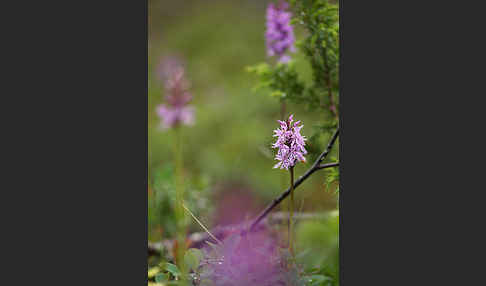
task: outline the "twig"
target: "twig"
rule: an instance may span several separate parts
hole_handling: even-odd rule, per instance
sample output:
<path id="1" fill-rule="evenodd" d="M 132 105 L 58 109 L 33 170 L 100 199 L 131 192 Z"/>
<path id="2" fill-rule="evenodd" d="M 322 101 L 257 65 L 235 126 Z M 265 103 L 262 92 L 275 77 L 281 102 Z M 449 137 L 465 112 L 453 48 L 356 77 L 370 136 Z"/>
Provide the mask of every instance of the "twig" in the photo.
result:
<path id="1" fill-rule="evenodd" d="M 316 213 L 312 212 L 298 212 L 293 214 L 294 220 L 320 220 L 327 219 L 330 215 L 331 212 L 320 212 Z M 284 222 L 288 217 L 288 213 L 286 212 L 274 212 L 266 218 L 269 222 L 271 224 L 277 223 L 280 222 Z"/>
<path id="2" fill-rule="evenodd" d="M 328 144 L 327 147 L 320 155 L 310 168 L 300 177 L 296 180 L 293 186 L 294 189 L 298 187 L 303 182 L 312 174 L 317 170 L 322 169 L 321 166 L 322 161 L 326 158 L 335 142 L 338 136 L 339 132 L 339 127 L 335 132 Z M 290 194 L 290 187 L 278 197 L 271 202 L 260 214 L 254 221 L 251 225 L 249 231 L 253 231 L 260 221 L 267 216 L 270 211 L 274 208 Z"/>
<path id="3" fill-rule="evenodd" d="M 201 227 L 202 228 L 206 231 L 209 236 L 220 244 L 224 244 L 209 231 L 197 218 L 183 203 L 182 205 L 183 207 L 192 217 Z"/>
<path id="4" fill-rule="evenodd" d="M 173 258 L 171 253 L 175 243 L 173 239 L 166 239 L 158 242 L 148 242 L 148 250 L 149 256 L 157 255 L 161 255 L 164 248 L 167 252 L 167 258 Z M 190 234 L 187 238 L 190 248 L 200 248 L 204 246 L 204 242 L 214 240 L 206 231 L 202 232 L 195 232 Z M 305 220 L 323 220 L 332 216 L 332 212 L 321 212 L 317 213 L 307 212 L 294 213 L 294 220 L 298 221 Z M 241 225 L 229 225 L 231 226 L 217 227 L 211 231 L 215 237 L 219 237 L 220 241 L 232 233 L 234 233 L 241 228 Z M 266 217 L 265 220 L 272 224 L 282 223 L 287 221 L 289 215 L 288 212 L 273 212 Z M 258 228 L 263 231 L 265 228 L 261 223 Z"/>
<path id="5" fill-rule="evenodd" d="M 314 163 L 312 167 L 313 168 L 314 168 L 324 160 L 327 156 L 335 142 L 339 134 L 339 128 L 338 128 L 330 140 L 327 147 L 326 148 L 316 161 Z"/>
<path id="6" fill-rule="evenodd" d="M 320 169 L 328 168 L 333 167 L 339 166 L 339 162 L 335 162 L 333 163 L 323 164 L 318 166 L 317 168 Z"/>

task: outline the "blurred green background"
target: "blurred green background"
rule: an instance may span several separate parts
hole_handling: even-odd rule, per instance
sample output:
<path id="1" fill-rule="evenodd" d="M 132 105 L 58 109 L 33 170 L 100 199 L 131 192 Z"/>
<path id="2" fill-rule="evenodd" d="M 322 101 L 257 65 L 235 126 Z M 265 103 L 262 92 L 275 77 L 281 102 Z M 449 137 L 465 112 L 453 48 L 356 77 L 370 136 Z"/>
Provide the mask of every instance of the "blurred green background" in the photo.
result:
<path id="1" fill-rule="evenodd" d="M 173 188 L 173 151 L 173 133 L 158 130 L 159 120 L 155 112 L 156 106 L 164 101 L 164 89 L 155 72 L 163 56 L 177 55 L 184 60 L 187 77 L 192 84 L 193 104 L 196 109 L 196 124 L 191 127 L 184 127 L 184 168 L 186 193 L 191 201 L 190 207 L 209 228 L 219 223 L 231 223 L 239 219 L 251 218 L 288 186 L 288 173 L 282 170 L 272 169 L 274 163 L 274 150 L 270 148 L 273 130 L 279 126 L 276 121 L 280 116 L 280 104 L 278 99 L 269 96 L 269 92 L 251 90 L 257 83 L 257 77 L 246 72 L 246 67 L 266 61 L 264 34 L 265 26 L 265 10 L 269 1 L 161 1 L 149 0 L 149 69 L 148 116 L 149 126 L 148 135 L 149 167 L 149 242 L 171 237 L 173 219 L 170 212 Z M 313 175 L 296 190 L 296 203 L 298 210 L 302 204 L 304 211 L 323 211 L 336 209 L 337 197 L 334 192 L 325 190 L 325 171 Z M 302 134 L 308 136 L 314 133 L 313 124 L 321 120 L 318 111 L 309 111 L 298 105 L 287 104 L 287 114 L 291 113 L 305 124 Z M 296 64 L 305 80 L 310 80 L 310 68 L 300 54 L 295 54 Z M 240 217 L 230 218 L 218 216 L 223 208 L 237 209 L 238 204 L 244 205 Z M 327 227 L 314 229 L 307 224 L 302 232 L 320 235 Z M 298 164 L 295 173 L 298 178 L 313 162 L 309 161 L 305 164 Z M 327 141 L 325 137 L 317 148 L 323 150 Z M 192 224 L 190 231 L 201 231 L 197 225 Z M 304 31 L 296 29 L 297 40 Z M 315 240 L 311 237 L 302 239 L 311 243 Z"/>

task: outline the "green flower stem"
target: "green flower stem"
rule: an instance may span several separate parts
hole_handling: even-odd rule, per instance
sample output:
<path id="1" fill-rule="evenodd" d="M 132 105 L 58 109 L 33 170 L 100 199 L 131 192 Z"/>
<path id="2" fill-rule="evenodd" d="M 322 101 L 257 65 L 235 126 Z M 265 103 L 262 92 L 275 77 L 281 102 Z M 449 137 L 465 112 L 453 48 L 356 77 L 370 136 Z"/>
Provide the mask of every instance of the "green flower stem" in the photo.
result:
<path id="1" fill-rule="evenodd" d="M 335 167 L 331 164 L 323 164 L 321 169 L 318 167 L 326 158 L 335 142 L 339 134 L 339 127 L 335 132 L 328 144 L 326 148 L 307 171 L 295 181 L 295 183 L 271 202 L 254 220 L 249 229 L 250 232 L 254 231 L 257 225 L 277 206 L 290 194 L 291 189 L 297 188 L 301 184 L 314 173 L 318 170 L 329 167 Z"/>
<path id="2" fill-rule="evenodd" d="M 184 192 L 183 163 L 182 140 L 182 129 L 177 125 L 174 129 L 174 150 L 175 172 L 176 205 L 175 207 L 176 229 L 176 238 L 177 242 L 176 257 L 176 261 L 181 271 L 181 277 L 184 281 L 187 276 L 184 260 L 186 233 L 185 213 L 183 208 Z"/>
<path id="3" fill-rule="evenodd" d="M 280 101 L 280 120 L 285 121 L 286 115 L 286 104 L 283 98 L 281 98 Z M 287 179 L 285 173 L 282 173 L 281 180 L 281 184 L 282 188 L 285 188 Z M 289 242 L 290 240 L 290 216 L 289 216 L 287 222 L 287 226 L 288 236 L 287 238 Z M 287 209 L 290 209 L 290 203 L 288 200 L 286 204 Z"/>
<path id="4" fill-rule="evenodd" d="M 293 221 L 294 201 L 294 167 L 289 168 L 290 174 L 290 194 L 289 215 L 289 250 L 292 256 L 294 255 L 293 246 Z"/>

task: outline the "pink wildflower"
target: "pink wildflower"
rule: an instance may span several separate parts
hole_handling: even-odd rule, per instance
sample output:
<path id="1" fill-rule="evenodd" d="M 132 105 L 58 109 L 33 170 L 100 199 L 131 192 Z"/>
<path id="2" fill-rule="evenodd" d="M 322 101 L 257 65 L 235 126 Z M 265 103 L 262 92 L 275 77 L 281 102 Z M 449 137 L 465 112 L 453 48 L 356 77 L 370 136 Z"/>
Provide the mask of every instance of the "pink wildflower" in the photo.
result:
<path id="1" fill-rule="evenodd" d="M 295 165 L 296 161 L 306 162 L 304 155 L 308 153 L 305 148 L 305 142 L 306 138 L 299 133 L 303 126 L 304 125 L 300 125 L 300 121 L 293 123 L 293 115 L 290 115 L 288 120 L 284 122 L 279 120 L 277 121 L 281 124 L 279 129 L 274 130 L 274 137 L 277 137 L 277 141 L 272 145 L 272 148 L 278 148 L 278 151 L 276 155 L 275 159 L 279 161 L 274 167 L 275 168 L 285 169 L 287 170 Z"/>
<path id="2" fill-rule="evenodd" d="M 295 43 L 293 28 L 290 23 L 291 13 L 287 11 L 288 5 L 285 1 L 280 1 L 279 5 L 277 6 L 272 3 L 269 4 L 266 15 L 266 29 L 265 36 L 268 56 L 277 56 L 279 62 L 284 63 L 288 62 L 290 60 L 290 56 L 285 53 L 289 51 L 295 53 L 294 41 Z"/>
<path id="3" fill-rule="evenodd" d="M 164 83 L 166 94 L 166 98 L 167 104 L 160 104 L 157 108 L 157 115 L 162 119 L 161 126 L 164 129 L 172 128 L 180 124 L 191 125 L 194 123 L 194 108 L 188 105 L 192 98 L 192 95 L 188 92 L 189 84 L 184 75 L 184 69 L 178 61 L 174 59 L 170 59 L 162 64 L 162 68 L 159 71 Z"/>

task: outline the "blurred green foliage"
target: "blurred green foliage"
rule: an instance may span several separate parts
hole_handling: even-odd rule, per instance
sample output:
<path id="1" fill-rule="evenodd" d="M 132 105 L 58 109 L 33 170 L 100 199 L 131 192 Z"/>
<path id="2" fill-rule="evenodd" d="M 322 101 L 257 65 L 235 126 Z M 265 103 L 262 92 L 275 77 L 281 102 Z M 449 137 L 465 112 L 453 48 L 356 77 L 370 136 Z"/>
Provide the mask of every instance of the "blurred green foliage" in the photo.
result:
<path id="1" fill-rule="evenodd" d="M 280 170 L 272 169 L 274 150 L 270 148 L 272 137 L 272 130 L 278 127 L 276 120 L 280 117 L 280 103 L 263 90 L 252 92 L 252 88 L 255 84 L 255 76 L 245 71 L 246 67 L 266 60 L 264 36 L 266 1 L 161 1 L 149 0 L 149 72 L 148 109 L 149 189 L 149 240 L 161 240 L 161 232 L 170 237 L 173 230 L 171 224 L 170 197 L 172 178 L 173 136 L 170 132 L 158 130 L 159 120 L 155 113 L 155 107 L 164 101 L 164 90 L 155 73 L 158 64 L 164 56 L 177 55 L 184 59 L 188 78 L 192 84 L 191 91 L 194 97 L 193 103 L 196 108 L 196 125 L 183 130 L 185 140 L 183 145 L 186 194 L 195 192 L 198 198 L 209 202 L 208 207 L 219 194 L 215 192 L 217 185 L 235 182 L 248 186 L 264 205 L 283 190 Z M 304 211 L 323 210 L 336 208 L 336 197 L 333 192 L 325 192 L 326 180 L 323 172 L 310 178 L 296 191 L 296 202 L 305 201 Z M 308 148 L 320 153 L 327 142 L 329 135 L 316 132 L 322 125 L 322 111 L 309 109 L 305 106 L 289 102 L 286 109 L 304 122 L 303 134 L 309 138 Z M 303 53 L 293 55 L 295 69 L 303 83 L 312 84 L 312 69 Z M 208 226 L 212 227 L 210 209 L 200 212 L 197 205 L 190 207 Z M 312 159 L 306 164 L 300 164 L 295 168 L 297 177 L 309 167 Z M 296 38 L 303 38 L 306 32 L 303 27 L 296 27 Z"/>
<path id="2" fill-rule="evenodd" d="M 164 237 L 174 237 L 176 229 L 174 214 L 174 207 L 176 199 L 174 180 L 174 169 L 172 164 L 169 163 L 157 166 L 151 179 L 152 192 L 149 198 L 148 219 L 152 238 L 157 239 Z M 184 187 L 186 192 L 185 201 L 185 205 L 197 216 L 203 216 L 201 215 L 212 211 L 212 204 L 208 201 L 209 183 L 208 176 L 198 175 L 200 176 L 192 176 L 190 180 L 186 180 Z M 190 230 L 195 231 L 199 231 L 196 225 L 189 224 L 189 217 L 186 216 L 186 221 L 185 225 L 191 226 Z"/>
<path id="3" fill-rule="evenodd" d="M 326 220 L 312 221 L 306 221 L 299 224 L 296 231 L 297 236 L 297 246 L 301 253 L 299 261 L 307 271 L 312 272 L 314 268 L 315 272 L 330 278 L 327 282 L 339 284 L 339 216 L 337 210 L 336 212 L 332 212 Z"/>
<path id="4" fill-rule="evenodd" d="M 323 150 L 338 123 L 335 114 L 329 109 L 331 98 L 339 112 L 339 40 L 338 7 L 323 0 L 291 0 L 295 17 L 293 21 L 299 50 L 293 57 L 290 65 L 274 64 L 266 58 L 264 37 L 265 25 L 265 9 L 270 1 L 249 0 L 231 1 L 224 0 L 202 1 L 193 0 L 179 1 L 165 1 L 149 0 L 149 82 L 148 99 L 149 199 L 148 206 L 149 240 L 154 241 L 174 237 L 175 225 L 173 205 L 175 200 L 173 157 L 174 133 L 158 130 L 159 120 L 155 113 L 156 106 L 164 101 L 163 83 L 156 77 L 156 69 L 163 57 L 174 55 L 183 58 L 186 68 L 186 76 L 193 83 L 190 90 L 194 97 L 193 103 L 196 109 L 196 124 L 192 127 L 183 127 L 184 185 L 187 207 L 211 229 L 214 203 L 222 191 L 231 192 L 231 186 L 246 185 L 262 204 L 269 202 L 287 186 L 289 180 L 283 179 L 283 171 L 274 169 L 274 150 L 270 148 L 273 129 L 278 127 L 276 120 L 280 118 L 281 102 L 285 102 L 287 114 L 293 114 L 306 125 L 301 132 L 307 137 L 308 163 L 296 165 L 295 175 L 300 176 Z M 297 224 L 296 234 L 298 263 L 303 266 L 298 277 L 291 271 L 282 273 L 304 285 L 322 286 L 339 285 L 339 216 L 336 210 L 325 220 L 301 222 Z M 337 209 L 338 169 L 332 168 L 314 174 L 296 190 L 296 204 L 305 211 L 320 211 Z M 163 259 L 152 264 L 148 274 L 149 285 L 179 285 L 174 279 L 180 275 L 179 268 Z M 197 266 L 203 258 L 199 251 L 191 249 L 186 253 L 185 262 L 196 275 L 208 270 Z M 338 161 L 337 147 L 333 149 L 330 161 Z M 197 224 L 191 222 L 189 231 L 201 231 Z M 211 285 L 211 281 L 203 280 L 200 285 Z"/>

